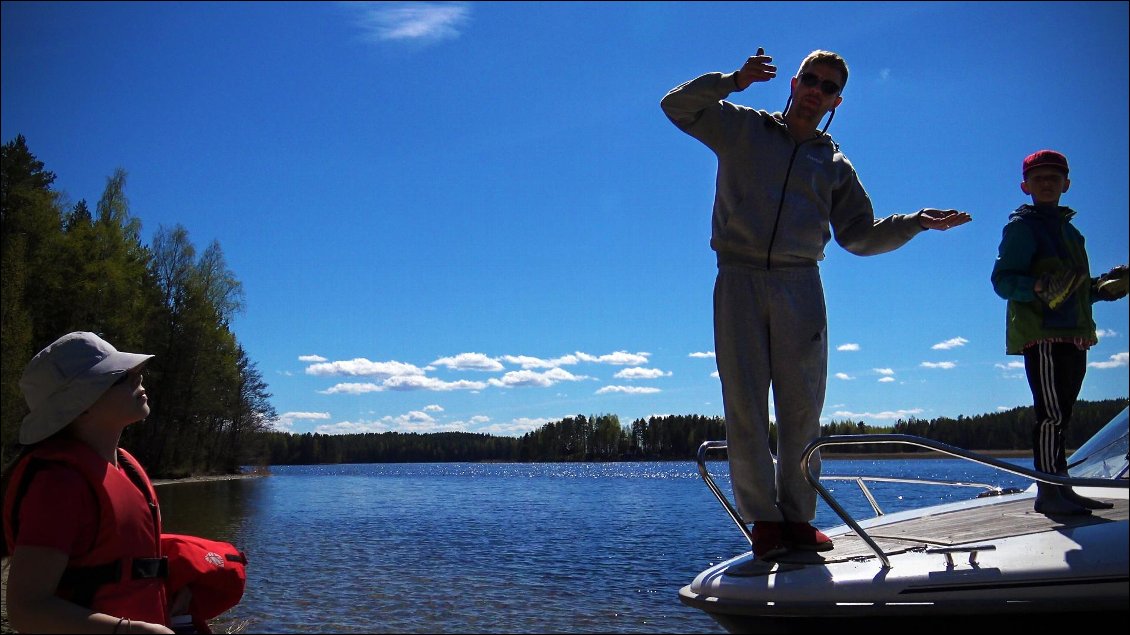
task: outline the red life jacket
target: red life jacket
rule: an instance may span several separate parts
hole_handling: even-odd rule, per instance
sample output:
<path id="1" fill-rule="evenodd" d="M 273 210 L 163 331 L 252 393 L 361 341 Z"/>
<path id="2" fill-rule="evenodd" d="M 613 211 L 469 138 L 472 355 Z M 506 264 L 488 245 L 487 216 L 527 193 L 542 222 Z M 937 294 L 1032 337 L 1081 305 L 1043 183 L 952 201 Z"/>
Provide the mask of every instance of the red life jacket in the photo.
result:
<path id="1" fill-rule="evenodd" d="M 97 534 L 92 548 L 84 554 L 71 556 L 56 595 L 99 612 L 140 621 L 168 624 L 169 619 L 164 580 L 167 575 L 167 561 L 161 554 L 161 518 L 156 493 L 144 470 L 132 455 L 119 447 L 118 457 L 128 478 L 83 442 L 67 438 L 47 440 L 21 458 L 14 470 L 5 493 L 3 516 L 6 545 L 14 549 L 19 523 L 17 511 L 36 471 L 46 462 L 62 463 L 72 468 L 86 480 L 97 499 L 99 514 Z"/>
<path id="2" fill-rule="evenodd" d="M 161 534 L 162 549 L 169 561 L 169 573 L 166 583 L 168 596 L 173 598 L 180 589 L 188 587 L 191 592 L 189 611 L 199 632 L 209 632 L 206 621 L 218 616 L 239 603 L 245 590 L 247 560 L 245 554 L 229 543 L 189 535 Z"/>

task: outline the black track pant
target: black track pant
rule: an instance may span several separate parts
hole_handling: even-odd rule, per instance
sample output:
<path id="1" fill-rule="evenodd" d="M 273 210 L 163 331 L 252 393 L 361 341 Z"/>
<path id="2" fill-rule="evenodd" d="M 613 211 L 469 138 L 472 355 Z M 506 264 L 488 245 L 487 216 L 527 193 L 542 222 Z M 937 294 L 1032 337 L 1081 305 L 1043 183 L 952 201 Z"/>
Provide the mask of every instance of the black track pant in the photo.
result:
<path id="1" fill-rule="evenodd" d="M 1024 350 L 1025 366 L 1027 377 L 1033 396 L 1036 421 L 1033 432 L 1034 469 L 1044 472 L 1066 474 L 1067 465 L 1065 451 L 1067 431 L 1073 407 L 1079 394 L 1086 371 L 1086 351 L 1080 349 L 1073 343 L 1041 342 Z"/>

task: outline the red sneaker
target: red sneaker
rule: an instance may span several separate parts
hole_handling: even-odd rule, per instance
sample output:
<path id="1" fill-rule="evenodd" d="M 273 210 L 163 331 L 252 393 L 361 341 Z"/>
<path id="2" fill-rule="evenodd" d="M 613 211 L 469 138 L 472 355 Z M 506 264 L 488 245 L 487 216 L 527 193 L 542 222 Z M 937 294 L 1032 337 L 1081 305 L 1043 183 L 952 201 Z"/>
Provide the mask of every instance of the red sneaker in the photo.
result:
<path id="1" fill-rule="evenodd" d="M 784 542 L 793 548 L 808 551 L 827 551 L 834 548 L 833 542 L 829 537 L 809 523 L 799 522 L 785 522 L 784 526 L 783 537 Z"/>
<path id="2" fill-rule="evenodd" d="M 782 539 L 782 530 L 783 524 L 779 522 L 763 521 L 757 521 L 753 523 L 752 532 L 753 539 L 752 552 L 757 559 L 767 560 L 772 559 L 785 553 L 787 548 Z"/>

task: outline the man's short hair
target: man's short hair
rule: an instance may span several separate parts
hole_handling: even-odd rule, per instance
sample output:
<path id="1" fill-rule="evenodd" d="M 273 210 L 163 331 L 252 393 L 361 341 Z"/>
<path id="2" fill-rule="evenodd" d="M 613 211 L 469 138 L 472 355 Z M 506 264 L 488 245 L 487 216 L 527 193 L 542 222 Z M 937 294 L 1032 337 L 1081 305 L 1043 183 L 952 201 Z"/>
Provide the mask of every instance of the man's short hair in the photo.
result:
<path id="1" fill-rule="evenodd" d="M 833 52 L 824 50 L 815 50 L 806 57 L 800 65 L 797 75 L 805 71 L 811 64 L 823 64 L 835 68 L 841 72 L 843 81 L 842 80 L 841 90 L 845 87 L 848 79 L 849 71 L 845 60 L 839 55 Z"/>

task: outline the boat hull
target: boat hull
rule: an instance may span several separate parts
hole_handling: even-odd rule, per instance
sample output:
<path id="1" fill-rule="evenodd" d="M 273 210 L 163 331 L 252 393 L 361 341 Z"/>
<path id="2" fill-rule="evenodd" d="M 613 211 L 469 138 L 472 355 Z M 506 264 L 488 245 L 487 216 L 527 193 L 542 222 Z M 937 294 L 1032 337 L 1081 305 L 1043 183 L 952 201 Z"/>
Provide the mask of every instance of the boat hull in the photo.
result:
<path id="1" fill-rule="evenodd" d="M 965 622 L 980 629 L 994 623 L 1014 629 L 1022 624 L 1047 627 L 1048 620 L 1074 616 L 1127 618 L 1130 586 L 1126 492 L 1105 492 L 1116 506 L 1087 517 L 1050 517 L 1032 512 L 1032 497 L 1028 494 L 940 507 L 932 513 L 877 518 L 862 525 L 891 561 L 888 569 L 860 537 L 844 527 L 830 532 L 837 548 L 823 553 L 791 552 L 772 562 L 756 560 L 747 553 L 708 569 L 680 591 L 681 602 L 708 613 L 730 632 L 773 633 L 811 631 L 824 627 L 856 623 L 869 631 L 923 629 L 924 619 L 944 617 L 947 631 Z"/>

